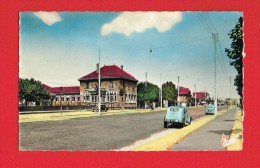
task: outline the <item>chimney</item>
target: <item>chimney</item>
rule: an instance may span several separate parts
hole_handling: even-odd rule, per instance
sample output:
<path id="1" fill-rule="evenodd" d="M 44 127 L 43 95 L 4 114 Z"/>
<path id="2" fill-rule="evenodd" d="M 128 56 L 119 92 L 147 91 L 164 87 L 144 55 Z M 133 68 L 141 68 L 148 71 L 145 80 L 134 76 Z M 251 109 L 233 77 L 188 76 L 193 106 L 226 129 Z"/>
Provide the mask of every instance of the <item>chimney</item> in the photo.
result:
<path id="1" fill-rule="evenodd" d="M 121 65 L 121 69 L 123 70 L 123 65 Z"/>

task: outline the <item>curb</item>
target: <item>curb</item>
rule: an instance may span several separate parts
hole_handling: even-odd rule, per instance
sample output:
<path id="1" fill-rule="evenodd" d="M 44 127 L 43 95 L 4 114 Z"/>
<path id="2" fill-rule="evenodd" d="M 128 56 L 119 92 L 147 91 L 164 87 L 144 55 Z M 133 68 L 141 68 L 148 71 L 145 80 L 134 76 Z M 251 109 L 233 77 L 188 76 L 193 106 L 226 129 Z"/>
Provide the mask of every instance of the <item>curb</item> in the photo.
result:
<path id="1" fill-rule="evenodd" d="M 217 116 L 205 116 L 195 121 L 192 124 L 185 127 L 181 129 L 169 134 L 154 140 L 142 145 L 136 147 L 131 150 L 133 151 L 161 151 L 170 150 L 173 146 L 181 141 L 187 136 L 194 131 L 205 125 L 216 118 L 216 117 L 221 115 L 228 111 L 225 108 L 224 110 L 218 111 L 218 112 Z"/>
<path id="2" fill-rule="evenodd" d="M 39 122 L 52 121 L 56 121 L 74 119 L 79 118 L 98 117 L 114 115 L 134 114 L 140 114 L 144 113 L 157 112 L 166 109 L 162 108 L 164 109 L 156 109 L 152 110 L 148 109 L 144 109 L 135 111 L 133 110 L 122 110 L 124 111 L 118 110 L 113 110 L 106 112 L 102 112 L 100 116 L 98 113 L 99 112 L 84 111 L 68 112 L 64 112 L 61 116 L 60 112 L 54 113 L 43 113 L 25 114 L 20 114 L 19 117 L 19 123 Z"/>
<path id="3" fill-rule="evenodd" d="M 241 110 L 237 110 L 236 114 L 236 118 L 234 122 L 233 126 L 231 130 L 231 134 L 229 139 L 231 139 L 237 136 L 237 141 L 235 143 L 228 146 L 227 146 L 226 150 L 229 151 L 238 151 L 242 150 L 243 138 L 243 116 L 241 112 Z"/>

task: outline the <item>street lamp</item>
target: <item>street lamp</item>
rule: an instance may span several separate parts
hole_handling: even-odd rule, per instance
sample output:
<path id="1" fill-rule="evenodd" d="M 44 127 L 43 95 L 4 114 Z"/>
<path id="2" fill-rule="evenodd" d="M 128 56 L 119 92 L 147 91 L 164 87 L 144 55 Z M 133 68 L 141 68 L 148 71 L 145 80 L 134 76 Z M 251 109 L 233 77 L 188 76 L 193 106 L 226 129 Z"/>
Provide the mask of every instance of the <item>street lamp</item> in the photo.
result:
<path id="1" fill-rule="evenodd" d="M 100 93 L 101 81 L 100 77 L 101 79 L 100 72 L 100 48 L 99 50 L 99 61 L 98 65 L 99 63 L 98 70 L 98 81 L 99 85 L 98 90 L 98 103 L 99 115 L 101 115 L 101 98 Z"/>
<path id="2" fill-rule="evenodd" d="M 162 81 L 161 83 L 162 74 L 160 74 L 160 88 L 161 86 L 160 93 L 160 105 L 162 109 Z"/>
<path id="3" fill-rule="evenodd" d="M 83 96 L 84 96 L 84 101 L 85 109 L 86 111 L 86 91 Z"/>
<path id="4" fill-rule="evenodd" d="M 60 110 L 62 116 L 62 87 L 60 87 Z"/>
<path id="5" fill-rule="evenodd" d="M 179 75 L 178 77 L 178 91 L 177 104 L 180 105 L 179 102 Z"/>

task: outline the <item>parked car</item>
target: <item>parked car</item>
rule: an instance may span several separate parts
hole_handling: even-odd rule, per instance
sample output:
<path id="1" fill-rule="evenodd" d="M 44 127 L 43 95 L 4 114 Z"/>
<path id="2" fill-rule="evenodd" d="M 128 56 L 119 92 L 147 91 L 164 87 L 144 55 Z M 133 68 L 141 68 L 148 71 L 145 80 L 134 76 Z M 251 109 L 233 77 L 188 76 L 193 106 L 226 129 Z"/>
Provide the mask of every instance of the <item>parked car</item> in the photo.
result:
<path id="1" fill-rule="evenodd" d="M 167 110 L 166 114 L 164 118 L 164 128 L 167 128 L 169 124 L 173 125 L 177 125 L 184 126 L 187 124 L 190 125 L 192 120 L 192 118 L 189 114 L 187 108 L 183 106 L 170 106 Z"/>
<path id="2" fill-rule="evenodd" d="M 211 104 L 210 104 L 206 107 L 205 114 L 205 115 L 210 114 L 215 114 L 215 105 Z"/>
<path id="3" fill-rule="evenodd" d="M 106 113 L 107 109 L 105 104 L 101 104 L 101 108 L 100 111 L 105 111 Z M 92 108 L 92 112 L 98 111 L 97 112 L 99 111 L 98 104 L 96 106 Z"/>

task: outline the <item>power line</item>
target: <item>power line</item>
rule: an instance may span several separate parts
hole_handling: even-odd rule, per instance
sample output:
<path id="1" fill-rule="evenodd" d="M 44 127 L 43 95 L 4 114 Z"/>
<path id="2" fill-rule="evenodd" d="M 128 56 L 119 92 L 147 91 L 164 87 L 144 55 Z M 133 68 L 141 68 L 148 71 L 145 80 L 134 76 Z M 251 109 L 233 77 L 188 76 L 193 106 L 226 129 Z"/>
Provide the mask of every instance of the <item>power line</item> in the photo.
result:
<path id="1" fill-rule="evenodd" d="M 62 85 L 73 86 L 71 84 L 67 84 L 55 82 L 45 81 L 40 81 L 43 83 L 49 83 Z"/>
<path id="2" fill-rule="evenodd" d="M 219 44 L 218 42 L 219 50 L 221 57 L 224 67 L 225 73 L 226 71 L 227 76 L 230 76 L 227 74 L 227 70 L 224 62 L 224 57 L 222 52 L 221 51 L 221 47 L 222 49 L 220 38 L 219 40 Z"/>
<path id="3" fill-rule="evenodd" d="M 218 32 L 215 27 L 211 20 L 210 16 L 206 13 L 199 12 L 197 13 L 196 13 L 199 18 L 199 19 L 202 23 L 204 27 L 209 34 L 218 34 Z"/>
<path id="4" fill-rule="evenodd" d="M 208 33 L 211 34 L 212 34 L 211 30 L 210 30 L 206 24 L 207 23 L 204 23 L 202 16 L 201 17 L 200 13 L 196 13 L 199 19 L 203 25 L 203 26 Z"/>
<path id="5" fill-rule="evenodd" d="M 178 45 L 180 45 L 188 43 L 192 43 L 193 42 L 202 40 L 210 38 L 212 36 L 209 36 L 201 38 L 188 41 L 176 43 L 171 45 L 157 47 L 151 48 L 150 51 L 155 50 L 153 49 L 158 49 L 170 47 Z"/>
<path id="6" fill-rule="evenodd" d="M 205 15 L 209 23 L 213 29 L 214 32 L 217 33 L 218 33 L 218 32 L 213 23 L 212 22 L 211 18 L 209 17 L 208 13 L 205 13 Z"/>

